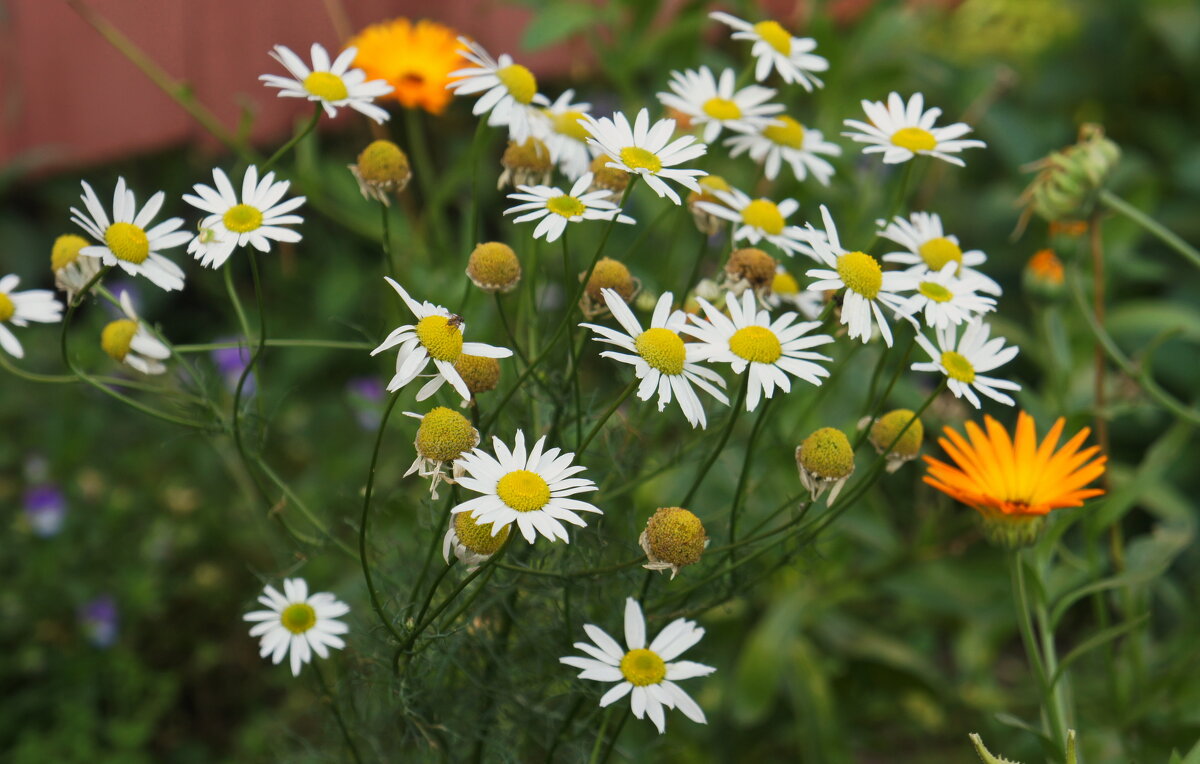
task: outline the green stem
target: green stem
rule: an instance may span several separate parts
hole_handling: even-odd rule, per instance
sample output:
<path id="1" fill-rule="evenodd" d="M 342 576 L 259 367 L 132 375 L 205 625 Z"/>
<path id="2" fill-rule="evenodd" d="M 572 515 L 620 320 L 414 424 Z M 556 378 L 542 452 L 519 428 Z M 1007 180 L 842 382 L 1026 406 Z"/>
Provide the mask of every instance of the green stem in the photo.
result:
<path id="1" fill-rule="evenodd" d="M 1125 216 L 1187 259 L 1196 267 L 1200 267 L 1200 251 L 1190 245 L 1177 235 L 1120 197 L 1106 190 L 1101 190 L 1099 198 L 1101 203 L 1108 208 Z"/>
<path id="2" fill-rule="evenodd" d="M 443 237 L 445 233 L 441 215 L 440 205 L 434 205 L 436 195 L 434 162 L 422 119 L 421 110 L 412 108 L 403 108 L 405 127 L 414 161 L 416 178 L 421 190 L 421 197 L 427 209 L 427 214 L 422 222 L 426 240 L 434 244 L 435 248 L 442 248 L 445 243 Z M 432 250 L 426 253 L 432 257 Z"/>
<path id="3" fill-rule="evenodd" d="M 259 170 L 260 176 L 264 176 L 274 165 L 315 129 L 323 112 L 323 106 L 319 100 L 314 106 L 313 114 L 300 131 L 296 133 L 268 159 L 263 163 Z"/>
<path id="4" fill-rule="evenodd" d="M 364 494 L 362 515 L 360 523 L 358 545 L 360 562 L 372 606 L 380 621 L 399 643 L 403 638 L 384 612 L 372 579 L 367 551 L 367 530 L 377 465 L 388 420 L 400 396 L 398 391 L 391 395 L 380 421 L 370 463 Z"/>
<path id="5" fill-rule="evenodd" d="M 382 227 L 382 248 L 386 258 L 390 275 L 394 278 L 400 278 L 392 248 L 390 216 L 390 209 L 388 204 L 380 203 Z"/>
<path id="6" fill-rule="evenodd" d="M 6 354 L 0 353 L 0 366 L 19 378 L 38 383 L 61 384 L 77 384 L 84 380 L 75 375 L 51 375 L 28 371 L 16 366 L 9 361 Z M 92 379 L 106 385 L 120 386 L 152 393 L 162 393 L 166 391 L 163 387 L 115 377 L 92 375 Z M 204 402 L 193 396 L 187 396 L 195 402 Z"/>
<path id="7" fill-rule="evenodd" d="M 242 436 L 240 422 L 241 398 L 248 378 L 261 355 L 265 346 L 267 331 L 264 305 L 259 273 L 255 253 L 250 249 L 246 249 L 247 255 L 250 263 L 260 324 L 258 342 L 254 351 L 247 363 L 243 368 L 235 388 L 232 407 L 232 428 L 236 447 L 245 464 L 249 465 L 250 461 Z M 262 392 L 262 380 L 259 379 L 257 394 L 261 400 Z M 229 280 L 230 290 L 237 306 L 236 294 L 232 289 L 232 281 Z M 247 339 L 249 342 L 248 324 L 244 324 L 243 328 L 247 331 Z M 245 313 L 239 313 L 239 319 L 245 320 Z"/>
<path id="8" fill-rule="evenodd" d="M 251 461 L 272 482 L 276 485 L 290 504 L 296 507 L 309 523 L 328 541 L 332 543 L 352 558 L 358 559 L 358 554 L 351 546 L 341 539 L 332 535 L 327 527 L 291 488 L 289 484 L 260 457 L 256 455 L 251 457 Z M 273 507 L 272 511 L 276 511 Z"/>
<path id="9" fill-rule="evenodd" d="M 1016 610 L 1018 627 L 1027 657 L 1037 678 L 1042 698 L 1042 704 L 1044 728 L 1048 737 L 1060 748 L 1064 745 L 1066 734 L 1064 721 L 1061 715 L 1061 708 L 1051 699 L 1053 694 L 1049 684 L 1049 674 L 1036 640 L 1030 612 L 1028 592 L 1025 581 L 1024 566 L 1020 550 L 1012 550 L 1008 555 L 1012 591 Z"/>
<path id="10" fill-rule="evenodd" d="M 529 366 L 529 360 L 517 339 L 513 331 L 505 310 L 501 293 L 496 291 L 493 296 L 502 326 L 511 344 L 514 351 L 525 366 Z"/>
<path id="11" fill-rule="evenodd" d="M 375 347 L 375 343 L 350 341 L 295 339 L 268 339 L 265 343 L 267 347 L 293 347 L 356 350 L 370 350 Z M 222 349 L 238 348 L 244 346 L 245 342 L 220 342 L 214 343 L 175 345 L 174 350 L 180 354 L 206 352 Z"/>
<path id="12" fill-rule="evenodd" d="M 486 134 L 486 120 L 481 117 L 478 121 L 470 149 L 471 175 L 471 204 L 463 244 L 463 250 L 473 247 L 479 231 L 479 220 L 480 202 L 478 189 L 479 169 L 479 160 Z"/>
<path id="13" fill-rule="evenodd" d="M 748 478 L 757 440 L 760 433 L 767 419 L 767 414 L 773 399 L 769 398 L 762 402 L 762 407 L 752 429 L 746 448 L 742 466 L 736 487 L 730 512 L 728 531 L 728 538 L 730 543 L 729 558 L 731 562 L 735 559 L 735 549 L 733 545 L 736 540 L 737 522 L 740 513 L 742 500 Z M 736 586 L 736 580 L 731 573 L 730 585 L 732 591 Z"/>
<path id="14" fill-rule="evenodd" d="M 316 660 L 311 663 L 322 693 L 332 710 L 346 745 L 352 757 L 357 764 L 361 764 L 362 760 L 345 721 L 342 715 L 336 699 L 330 689 Z"/>
<path id="15" fill-rule="evenodd" d="M 571 372 L 571 383 L 575 412 L 574 417 L 576 452 L 581 452 L 580 445 L 583 439 L 582 428 L 582 402 L 578 367 L 579 363 L 575 343 L 575 322 L 568 320 L 567 325 L 567 338 L 568 356 Z M 564 230 L 561 237 L 562 247 L 563 273 L 563 292 L 564 296 L 571 291 L 570 278 L 571 273 L 568 240 L 568 232 Z M 567 306 L 568 318 L 574 309 L 572 306 Z"/>
<path id="16" fill-rule="evenodd" d="M 734 426 L 741 412 L 747 394 L 749 383 L 749 368 L 742 376 L 742 384 L 737 398 L 732 407 L 726 422 L 726 426 L 718 442 L 695 475 L 693 482 L 679 506 L 686 508 L 690 506 L 691 500 L 723 450 L 731 435 Z"/>
<path id="17" fill-rule="evenodd" d="M 702 233 L 701 234 L 699 250 L 692 265 L 691 272 L 678 297 L 681 305 L 686 302 L 686 298 L 689 291 L 696 282 L 704 259 L 706 255 L 708 247 L 708 236 Z"/>
<path id="18" fill-rule="evenodd" d="M 915 172 L 915 166 L 919 159 L 918 155 L 905 162 L 901 177 L 884 223 L 885 227 L 898 215 L 903 208 L 913 183 Z M 865 250 L 869 251 L 879 239 L 880 233 L 877 226 L 873 226 L 875 230 Z"/>
<path id="19" fill-rule="evenodd" d="M 599 433 L 608 420 L 628 397 L 634 392 L 638 385 L 638 379 L 633 379 L 625 389 L 596 422 L 585 438 L 584 437 L 576 450 L 576 455 L 582 455 L 588 446 Z"/>

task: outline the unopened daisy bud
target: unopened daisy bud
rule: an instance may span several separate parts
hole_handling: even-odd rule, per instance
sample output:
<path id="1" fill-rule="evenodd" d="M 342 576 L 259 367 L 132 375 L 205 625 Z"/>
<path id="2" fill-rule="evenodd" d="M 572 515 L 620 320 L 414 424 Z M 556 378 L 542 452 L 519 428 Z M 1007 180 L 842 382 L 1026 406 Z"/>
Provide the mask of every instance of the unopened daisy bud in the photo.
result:
<path id="1" fill-rule="evenodd" d="M 602 294 L 603 289 L 613 289 L 627 303 L 631 301 L 640 287 L 624 264 L 614 259 L 604 257 L 597 262 L 586 284 L 580 303 L 581 309 L 586 317 L 591 318 L 604 313 L 607 309 Z"/>
<path id="2" fill-rule="evenodd" d="M 827 504 L 832 505 L 845 483 L 853 473 L 855 467 L 853 450 L 847 437 L 841 430 L 826 427 L 819 429 L 808 436 L 796 450 L 795 455 L 802 483 L 810 492 L 814 501 L 828 488 L 833 487 Z"/>
<path id="3" fill-rule="evenodd" d="M 1052 249 L 1041 249 L 1027 263 L 1023 272 L 1023 284 L 1026 291 L 1030 296 L 1041 300 L 1052 301 L 1059 298 L 1063 295 L 1064 273 L 1063 264 Z"/>
<path id="4" fill-rule="evenodd" d="M 763 250 L 751 247 L 733 250 L 724 268 L 725 279 L 722 286 L 738 295 L 747 288 L 760 292 L 771 288 L 776 276 L 777 261 Z"/>
<path id="5" fill-rule="evenodd" d="M 1046 220 L 1081 219 L 1089 217 L 1095 205 L 1097 197 L 1111 171 L 1120 158 L 1120 148 L 1104 136 L 1103 128 L 1095 124 L 1086 124 L 1081 126 L 1077 142 L 1030 165 L 1029 169 L 1037 170 L 1038 174 L 1022 195 L 1021 200 L 1026 206 L 1027 213 L 1032 212 Z"/>
<path id="6" fill-rule="evenodd" d="M 358 155 L 357 163 L 348 166 L 358 183 L 360 191 L 365 198 L 378 200 L 387 206 L 390 202 L 389 194 L 402 192 L 413 176 L 407 155 L 395 143 L 385 140 L 376 140 L 370 144 Z"/>
<path id="7" fill-rule="evenodd" d="M 697 203 L 704 202 L 715 204 L 721 204 L 721 200 L 715 196 L 714 191 L 731 192 L 731 187 L 722 177 L 710 174 L 701 178 L 697 181 L 701 191 L 691 191 L 686 199 L 686 203 L 693 216 L 696 227 L 704 235 L 711 236 L 720 231 L 725 221 L 721 218 L 702 209 Z"/>
<path id="8" fill-rule="evenodd" d="M 466 384 L 472 396 L 495 389 L 500 378 L 501 368 L 498 359 L 488 357 L 469 355 L 464 353 L 454 362 L 454 367 Z"/>
<path id="9" fill-rule="evenodd" d="M 868 439 L 878 453 L 883 453 L 891 444 L 892 447 L 886 458 L 888 472 L 894 472 L 905 463 L 918 457 L 923 440 L 924 432 L 923 425 L 920 419 L 914 419 L 914 412 L 907 409 L 896 409 L 885 414 L 875 421 L 868 434 Z"/>
<path id="10" fill-rule="evenodd" d="M 498 180 L 497 188 L 502 189 L 508 186 L 531 185 L 543 185 L 549 182 L 554 164 L 550 152 L 545 143 L 533 136 L 520 143 L 511 140 L 502 156 L 501 163 L 504 169 Z"/>
<path id="11" fill-rule="evenodd" d="M 414 442 L 418 456 L 404 476 L 417 473 L 422 477 L 431 478 L 431 497 L 437 498 L 436 488 L 439 482 L 454 483 L 453 477 L 446 477 L 442 469 L 478 445 L 480 438 L 479 433 L 461 413 L 445 407 L 436 407 L 424 415 L 412 412 L 404 412 L 408 416 L 421 420 Z"/>
<path id="12" fill-rule="evenodd" d="M 591 161 L 590 172 L 594 175 L 589 191 L 605 190 L 614 195 L 619 195 L 623 193 L 629 182 L 629 174 L 623 170 L 606 166 L 613 160 L 606 155 L 602 154 Z"/>
<path id="13" fill-rule="evenodd" d="M 99 271 L 102 265 L 100 258 L 79 256 L 80 250 L 89 245 L 88 241 L 79 235 L 65 234 L 58 237 L 52 246 L 51 259 L 51 266 L 55 276 L 55 283 L 57 288 L 67 293 L 68 300 L 73 299 L 76 293 L 84 287 Z"/>
<path id="14" fill-rule="evenodd" d="M 505 526 L 496 534 L 492 535 L 493 523 L 480 524 L 469 511 L 452 515 L 443 543 L 443 557 L 448 565 L 452 551 L 457 559 L 467 565 L 469 571 L 475 569 L 499 550 L 507 540 L 512 526 Z"/>
<path id="15" fill-rule="evenodd" d="M 649 560 L 643 567 L 650 570 L 671 570 L 671 579 L 675 577 L 681 568 L 698 562 L 709 541 L 702 523 L 697 516 L 688 510 L 678 507 L 658 508 L 649 519 L 646 528 L 639 537 L 639 543 Z"/>
<path id="16" fill-rule="evenodd" d="M 518 285 L 521 275 L 521 265 L 513 249 L 502 242 L 486 242 L 476 246 L 469 258 L 466 273 L 473 283 L 481 289 L 490 293 L 507 293 Z"/>

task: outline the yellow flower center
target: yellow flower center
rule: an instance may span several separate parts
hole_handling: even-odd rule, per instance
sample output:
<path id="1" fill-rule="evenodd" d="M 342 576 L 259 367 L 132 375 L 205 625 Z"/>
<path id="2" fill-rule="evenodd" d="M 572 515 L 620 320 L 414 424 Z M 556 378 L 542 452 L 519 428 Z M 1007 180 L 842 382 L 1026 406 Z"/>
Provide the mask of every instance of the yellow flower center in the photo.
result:
<path id="1" fill-rule="evenodd" d="M 496 75 L 512 97 L 519 103 L 527 105 L 532 101 L 537 92 L 537 84 L 536 79 L 529 69 L 519 64 L 513 64 L 497 70 Z"/>
<path id="2" fill-rule="evenodd" d="M 452 461 L 471 449 L 478 443 L 478 434 L 471 425 L 468 419 L 458 412 L 448 408 L 439 406 L 434 408 L 422 417 L 416 437 L 416 446 L 420 455 L 427 459 L 441 462 Z"/>
<path id="3" fill-rule="evenodd" d="M 117 258 L 136 264 L 140 264 L 146 260 L 150 252 L 148 237 L 143 229 L 131 223 L 119 222 L 110 225 L 105 232 L 105 242 L 108 247 Z"/>
<path id="4" fill-rule="evenodd" d="M 645 533 L 653 558 L 679 566 L 689 565 L 698 562 L 705 548 L 708 539 L 702 523 L 698 517 L 687 509 L 676 507 L 658 508 L 648 522 Z"/>
<path id="5" fill-rule="evenodd" d="M 718 97 L 714 97 L 707 100 L 702 107 L 703 112 L 715 120 L 733 120 L 741 118 L 742 112 L 740 108 L 733 100 Z"/>
<path id="6" fill-rule="evenodd" d="M 325 101 L 336 102 L 347 98 L 349 94 L 346 86 L 341 77 L 330 72 L 318 71 L 309 74 L 302 83 L 304 88 L 312 95 Z"/>
<path id="7" fill-rule="evenodd" d="M 882 287 L 882 269 L 874 258 L 862 252 L 856 251 L 844 254 L 838 258 L 836 268 L 839 276 L 849 289 L 869 299 L 874 299 Z"/>
<path id="8" fill-rule="evenodd" d="M 566 218 L 569 218 L 581 215 L 586 211 L 586 206 L 575 197 L 568 195 L 563 195 L 547 200 L 546 205 L 547 209 L 551 212 Z"/>
<path id="9" fill-rule="evenodd" d="M 554 131 L 582 142 L 588 138 L 589 134 L 580 121 L 585 116 L 583 112 L 571 110 L 551 115 Z"/>
<path id="10" fill-rule="evenodd" d="M 763 130 L 763 135 L 776 144 L 797 149 L 802 148 L 805 134 L 805 129 L 799 122 L 787 116 L 779 116 L 775 119 L 783 124 L 777 125 L 770 125 Z"/>
<path id="11" fill-rule="evenodd" d="M 524 469 L 511 472 L 503 476 L 498 482 L 496 491 L 499 498 L 508 506 L 519 513 L 539 510 L 545 506 L 550 498 L 550 490 L 546 481 L 537 473 Z"/>
<path id="12" fill-rule="evenodd" d="M 975 380 L 975 371 L 973 366 L 967 358 L 961 354 L 953 351 L 944 351 L 941 356 L 941 363 L 950 378 L 969 384 Z"/>
<path id="13" fill-rule="evenodd" d="M 760 326 L 749 326 L 740 329 L 732 335 L 729 341 L 729 348 L 736 355 L 748 361 L 768 364 L 773 363 L 781 357 L 782 349 L 779 339 L 770 329 Z"/>
<path id="14" fill-rule="evenodd" d="M 138 325 L 136 321 L 128 319 L 120 319 L 107 324 L 101 332 L 101 346 L 105 353 L 117 361 L 123 361 L 129 352 L 132 340 L 138 329 Z"/>
<path id="15" fill-rule="evenodd" d="M 621 162 L 632 170 L 644 169 L 652 173 L 657 173 L 661 171 L 663 166 L 661 160 L 653 153 L 640 147 L 632 146 L 621 149 L 619 154 Z"/>
<path id="16" fill-rule="evenodd" d="M 746 205 L 741 212 L 743 221 L 748 225 L 762 230 L 771 235 L 779 235 L 785 227 L 785 220 L 777 205 L 767 199 L 757 199 Z"/>
<path id="17" fill-rule="evenodd" d="M 772 291 L 777 294 L 784 295 L 794 295 L 800 293 L 799 285 L 796 279 L 790 274 L 786 272 L 779 272 L 775 274 L 772 286 Z"/>
<path id="18" fill-rule="evenodd" d="M 294 634 L 301 634 L 315 626 L 317 618 L 314 608 L 306 603 L 294 603 L 283 610 L 280 616 L 280 622 L 287 630 Z"/>
<path id="19" fill-rule="evenodd" d="M 9 296 L 4 293 L 0 293 L 0 323 L 9 320 L 15 313 L 15 305 Z"/>
<path id="20" fill-rule="evenodd" d="M 505 526 L 496 535 L 492 535 L 492 524 L 480 524 L 472 517 L 470 512 L 462 512 L 455 515 L 453 521 L 455 532 L 460 543 L 472 552 L 481 555 L 490 555 L 495 553 L 508 537 L 511 526 Z"/>
<path id="21" fill-rule="evenodd" d="M 58 237 L 53 244 L 51 256 L 52 271 L 56 272 L 66 267 L 77 259 L 82 248 L 89 245 L 83 237 L 73 234 L 65 234 Z"/>
<path id="22" fill-rule="evenodd" d="M 756 34 L 778 52 L 786 56 L 791 55 L 792 35 L 777 22 L 769 20 L 754 24 L 754 30 Z"/>
<path id="23" fill-rule="evenodd" d="M 854 453 L 847 437 L 840 429 L 826 427 L 816 430 L 805 439 L 798 450 L 797 457 L 800 466 L 809 473 L 827 480 L 841 479 L 850 475 L 854 470 Z"/>
<path id="24" fill-rule="evenodd" d="M 627 681 L 636 686 L 644 686 L 658 684 L 664 680 L 666 672 L 666 665 L 662 658 L 652 651 L 647 649 L 636 649 L 628 651 L 620 662 L 620 670 Z"/>
<path id="25" fill-rule="evenodd" d="M 937 145 L 937 139 L 928 131 L 918 127 L 905 127 L 896 131 L 891 138 L 891 144 L 915 152 L 933 150 Z"/>
<path id="26" fill-rule="evenodd" d="M 461 355 L 463 342 L 462 334 L 457 325 L 451 325 L 448 317 L 437 315 L 433 315 L 420 320 L 416 327 L 416 332 L 419 340 L 433 359 L 441 361 L 453 362 Z"/>
<path id="27" fill-rule="evenodd" d="M 935 302 L 942 303 L 951 301 L 954 297 L 954 293 L 947 288 L 935 282 L 927 281 L 919 282 L 918 288 L 918 292 L 922 295 Z"/>
<path id="28" fill-rule="evenodd" d="M 682 373 L 686 355 L 684 341 L 674 332 L 665 328 L 652 328 L 640 334 L 635 341 L 635 347 L 639 355 L 653 368 L 663 373 L 674 376 Z"/>
<path id="29" fill-rule="evenodd" d="M 253 206 L 245 204 L 239 204 L 230 208 L 223 216 L 223 222 L 228 230 L 235 233 L 243 233 L 255 230 L 262 225 L 263 217 L 261 212 Z"/>
<path id="30" fill-rule="evenodd" d="M 953 261 L 961 266 L 962 260 L 962 249 L 952 240 L 945 237 L 937 237 L 926 242 L 919 247 L 918 252 L 929 269 L 933 271 L 939 271 L 947 264 Z"/>

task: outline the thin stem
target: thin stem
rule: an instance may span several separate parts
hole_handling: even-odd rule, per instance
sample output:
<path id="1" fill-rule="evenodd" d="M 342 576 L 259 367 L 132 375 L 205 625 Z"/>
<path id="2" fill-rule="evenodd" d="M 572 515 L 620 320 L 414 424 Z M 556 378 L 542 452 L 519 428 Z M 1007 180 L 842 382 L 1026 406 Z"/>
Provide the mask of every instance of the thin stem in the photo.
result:
<path id="1" fill-rule="evenodd" d="M 246 249 L 247 255 L 250 263 L 260 324 L 258 342 L 256 347 L 247 363 L 243 368 L 235 388 L 232 406 L 232 428 L 236 447 L 244 462 L 249 464 L 249 458 L 243 441 L 240 422 L 241 398 L 248 378 L 265 348 L 267 329 L 261 284 L 255 253 L 250 249 Z M 258 392 L 261 400 L 262 390 L 262 380 L 258 379 Z M 236 294 L 231 290 L 237 305 Z M 244 325 L 244 329 L 248 329 L 248 325 Z M 240 318 L 246 318 L 243 313 Z"/>
<path id="2" fill-rule="evenodd" d="M 1020 550 L 1011 550 L 1008 556 L 1012 591 L 1016 610 L 1018 628 L 1020 633 L 1027 657 L 1037 678 L 1042 698 L 1043 721 L 1046 732 L 1056 746 L 1061 747 L 1065 740 L 1065 727 L 1058 705 L 1050 700 L 1053 693 L 1049 685 L 1047 669 L 1037 643 L 1030 613 L 1028 593 L 1025 581 L 1024 566 Z"/>
<path id="3" fill-rule="evenodd" d="M 731 562 L 735 559 L 735 546 L 737 527 L 737 521 L 740 513 L 742 500 L 748 478 L 756 444 L 759 435 L 767 420 L 767 414 L 773 399 L 769 398 L 762 402 L 762 407 L 752 429 L 746 448 L 742 466 L 736 487 L 730 512 L 728 531 L 728 538 L 730 543 L 729 558 Z M 730 588 L 736 587 L 736 580 L 731 573 Z"/>
<path id="4" fill-rule="evenodd" d="M 432 238 L 437 246 L 441 246 L 444 227 L 441 222 L 440 207 L 434 206 L 435 192 L 435 175 L 431 151 L 419 109 L 403 108 L 405 126 L 415 167 L 415 174 L 421 190 L 421 196 L 428 210 L 428 218 L 422 222 L 428 238 Z"/>
<path id="5" fill-rule="evenodd" d="M 323 112 L 323 106 L 319 100 L 314 106 L 313 114 L 300 131 L 296 133 L 269 158 L 262 165 L 259 169 L 260 175 L 264 175 L 282 158 L 315 129 Z"/>
<path id="6" fill-rule="evenodd" d="M 723 450 L 730 437 L 734 426 L 741 412 L 747 394 L 749 383 L 749 368 L 743 376 L 740 391 L 727 419 L 726 426 L 718 442 L 702 465 L 697 471 L 693 482 L 679 506 L 686 508 L 690 506 L 691 500 Z"/>
<path id="7" fill-rule="evenodd" d="M 571 383 L 575 412 L 574 416 L 576 453 L 581 451 L 579 445 L 582 441 L 582 411 L 581 392 L 579 379 L 578 358 L 575 346 L 575 325 L 573 321 L 567 320 L 567 338 L 568 356 L 571 372 Z M 562 247 L 563 273 L 563 292 L 564 296 L 570 292 L 570 276 L 571 272 L 568 239 L 568 232 L 564 230 L 561 237 Z M 567 305 L 568 318 L 574 310 L 573 306 Z"/>
<path id="8" fill-rule="evenodd" d="M 610 706 L 604 714 L 593 745 L 591 753 L 588 760 L 588 764 L 598 764 L 606 731 L 610 720 L 613 714 L 616 710 L 616 706 Z"/>
<path id="9" fill-rule="evenodd" d="M 355 549 L 341 539 L 332 535 L 327 527 L 299 497 L 291 488 L 289 484 L 277 473 L 259 456 L 251 456 L 252 463 L 257 466 L 268 479 L 276 485 L 290 504 L 296 507 L 309 523 L 327 540 L 331 542 L 353 559 L 358 559 L 358 554 Z M 272 512 L 277 512 L 281 507 L 272 508 Z"/>
<path id="10" fill-rule="evenodd" d="M 370 350 L 375 347 L 375 343 L 352 341 L 320 340 L 316 339 L 267 339 L 265 343 L 267 347 L 289 347 L 335 349 L 346 350 Z M 237 348 L 245 346 L 245 342 L 219 342 L 214 343 L 175 345 L 175 352 L 183 354 L 207 352 L 215 350 Z"/>
<path id="11" fill-rule="evenodd" d="M 330 689 L 316 660 L 311 662 L 312 666 L 322 693 L 325 699 L 329 703 L 341 732 L 346 745 L 352 757 L 357 764 L 361 764 L 362 760 L 345 721 L 342 715 L 336 699 Z"/>
<path id="12" fill-rule="evenodd" d="M 508 319 L 503 303 L 501 292 L 494 292 L 493 297 L 495 302 L 502 326 L 515 352 L 525 366 L 529 366 L 529 361 L 525 352 L 520 345 Z"/>
<path id="13" fill-rule="evenodd" d="M 377 465 L 388 420 L 400 396 L 398 391 L 391 395 L 381 418 L 370 463 L 364 494 L 362 515 L 360 523 L 358 545 L 360 562 L 372 606 L 380 621 L 398 642 L 403 639 L 383 610 L 372 579 L 367 551 L 367 530 Z"/>
<path id="14" fill-rule="evenodd" d="M 52 375 L 33 372 L 18 367 L 10 362 L 6 354 L 0 353 L 0 366 L 19 378 L 38 383 L 59 384 L 77 384 L 83 381 L 77 375 Z M 92 379 L 106 385 L 120 386 L 155 393 L 168 392 L 160 386 L 146 384 L 133 380 L 97 375 L 91 375 Z M 187 397 L 197 403 L 203 400 L 192 396 Z"/>
<path id="15" fill-rule="evenodd" d="M 1196 267 L 1200 267 L 1200 251 L 1190 245 L 1177 235 L 1120 197 L 1104 189 L 1099 196 L 1100 202 L 1107 207 L 1125 216 L 1187 259 Z"/>
<path id="16" fill-rule="evenodd" d="M 382 248 L 386 258 L 390 275 L 394 278 L 398 278 L 399 274 L 393 252 L 392 247 L 390 216 L 390 210 L 389 205 L 380 202 L 382 229 Z"/>
<path id="17" fill-rule="evenodd" d="M 596 422 L 585 438 L 580 443 L 576 450 L 577 455 L 582 455 L 588 446 L 599 433 L 605 424 L 621 405 L 634 391 L 638 385 L 638 379 L 633 379 L 625 389 Z"/>
<path id="18" fill-rule="evenodd" d="M 470 149 L 471 175 L 471 205 L 463 245 L 464 250 L 472 246 L 479 232 L 479 218 L 480 204 L 478 188 L 479 172 L 479 160 L 486 134 L 486 120 L 479 119 Z"/>
<path id="19" fill-rule="evenodd" d="M 701 232 L 700 245 L 692 266 L 690 274 L 679 295 L 679 300 L 681 304 L 686 301 L 686 296 L 691 288 L 696 282 L 699 275 L 700 269 L 708 248 L 708 236 Z"/>
<path id="20" fill-rule="evenodd" d="M 1093 384 L 1093 394 L 1095 411 L 1094 422 L 1097 440 L 1103 454 L 1111 453 L 1110 449 L 1106 409 L 1106 378 L 1107 366 L 1104 349 L 1098 340 L 1094 343 L 1093 356 L 1094 375 Z M 1093 296 L 1093 309 L 1097 322 L 1103 325 L 1105 318 L 1105 269 L 1100 220 L 1099 214 L 1094 214 L 1089 222 L 1089 247 L 1092 264 Z M 1101 484 L 1107 493 L 1111 490 L 1107 470 L 1101 477 Z M 1119 530 L 1119 523 L 1110 526 Z"/>
<path id="21" fill-rule="evenodd" d="M 915 173 L 915 165 L 919 160 L 919 156 L 914 156 L 904 164 L 904 169 L 888 212 L 887 216 L 884 220 L 884 226 L 888 225 L 902 210 L 908 197 L 909 191 L 912 186 Z M 877 227 L 865 250 L 870 250 L 879 239 L 880 232 Z"/>

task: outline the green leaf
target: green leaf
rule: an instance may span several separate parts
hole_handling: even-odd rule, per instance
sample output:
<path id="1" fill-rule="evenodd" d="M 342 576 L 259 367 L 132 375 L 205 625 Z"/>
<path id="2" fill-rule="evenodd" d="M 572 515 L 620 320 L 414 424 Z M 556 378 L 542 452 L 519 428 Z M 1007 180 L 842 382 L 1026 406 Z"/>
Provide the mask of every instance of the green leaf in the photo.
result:
<path id="1" fill-rule="evenodd" d="M 545 8 L 534 15 L 524 32 L 521 43 L 523 50 L 534 51 L 556 44 L 592 24 L 599 15 L 597 7 L 589 3 L 563 2 Z"/>
<path id="2" fill-rule="evenodd" d="M 1018 764 L 1020 763 L 994 755 L 985 746 L 980 736 L 976 733 L 971 733 L 969 737 L 975 748 L 977 753 L 984 764 Z"/>
<path id="3" fill-rule="evenodd" d="M 1122 636 L 1138 628 L 1148 620 L 1150 614 L 1146 612 L 1136 618 L 1119 625 L 1102 630 L 1083 642 L 1066 655 L 1050 679 L 1049 685 L 1054 687 L 1071 664 L 1090 651 Z"/>

